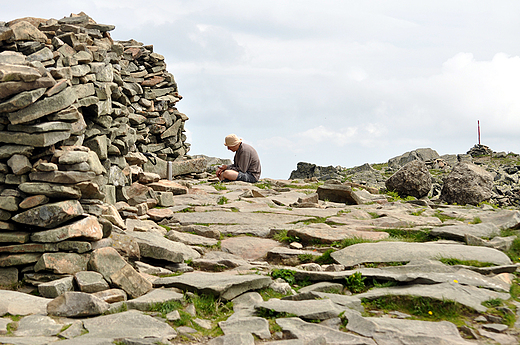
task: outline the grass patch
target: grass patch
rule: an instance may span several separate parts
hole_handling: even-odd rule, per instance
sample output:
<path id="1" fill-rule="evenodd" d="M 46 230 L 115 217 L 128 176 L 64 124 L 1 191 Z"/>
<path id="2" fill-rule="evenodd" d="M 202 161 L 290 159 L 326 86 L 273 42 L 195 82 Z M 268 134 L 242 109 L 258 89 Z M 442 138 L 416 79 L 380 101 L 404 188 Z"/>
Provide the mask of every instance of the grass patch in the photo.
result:
<path id="1" fill-rule="evenodd" d="M 416 198 L 412 196 L 401 197 L 397 192 L 393 191 L 386 191 L 386 193 L 385 194 L 389 196 L 389 202 L 399 202 L 397 201 L 404 202 L 409 201 L 416 200 Z"/>
<path id="2" fill-rule="evenodd" d="M 268 181 L 263 181 L 255 183 L 254 184 L 255 186 L 261 189 L 271 189 L 272 187 L 271 183 Z"/>
<path id="3" fill-rule="evenodd" d="M 297 284 L 296 283 L 295 274 L 296 272 L 292 270 L 286 269 L 273 269 L 271 273 L 271 277 L 274 279 L 281 278 L 291 285 Z"/>
<path id="4" fill-rule="evenodd" d="M 183 305 L 181 301 L 165 301 L 167 302 L 158 303 L 154 303 L 151 307 L 151 311 L 158 312 L 162 314 L 163 316 L 175 310 L 181 310 L 183 309 Z"/>
<path id="5" fill-rule="evenodd" d="M 476 260 L 462 260 L 454 258 L 440 258 L 436 260 L 438 260 L 443 263 L 447 265 L 461 265 L 477 267 L 490 267 L 495 266 L 495 264 L 488 262 L 483 262 Z"/>
<path id="6" fill-rule="evenodd" d="M 280 299 L 283 297 L 288 296 L 285 294 L 283 294 L 274 290 L 271 288 L 264 288 L 259 290 L 258 290 L 264 301 L 266 301 L 272 298 L 276 298 Z"/>
<path id="7" fill-rule="evenodd" d="M 471 220 L 470 224 L 477 224 L 482 223 L 482 219 L 481 221 L 480 217 L 474 217 L 472 221 Z"/>
<path id="8" fill-rule="evenodd" d="M 301 242 L 301 239 L 299 237 L 295 236 L 289 236 L 287 235 L 288 231 L 287 230 L 283 230 L 273 235 L 273 239 L 279 242 L 285 243 L 300 242 Z"/>
<path id="9" fill-rule="evenodd" d="M 511 298 L 517 301 L 520 301 L 520 279 L 517 277 L 512 280 L 511 288 L 510 286 L 510 292 Z"/>
<path id="10" fill-rule="evenodd" d="M 362 243 L 372 243 L 376 241 L 361 238 L 359 237 L 353 237 L 351 238 L 346 238 L 339 242 L 337 241 L 332 243 L 332 246 L 337 248 L 341 248 L 341 249 L 355 244 Z"/>
<path id="11" fill-rule="evenodd" d="M 353 293 L 361 293 L 367 291 L 368 289 L 364 282 L 366 278 L 362 276 L 361 272 L 356 272 L 353 274 L 345 278 L 346 284 L 345 284 L 348 289 Z"/>
<path id="12" fill-rule="evenodd" d="M 403 241 L 410 242 L 425 242 L 431 240 L 431 238 L 429 235 L 429 230 L 424 230 L 416 231 L 400 229 L 382 229 L 379 231 L 387 232 L 390 236 L 389 238 L 393 240 Z"/>
<path id="13" fill-rule="evenodd" d="M 421 209 L 411 212 L 411 215 L 416 216 L 421 216 L 423 212 L 425 212 L 426 209 Z"/>
<path id="14" fill-rule="evenodd" d="M 464 319 L 473 318 L 479 315 L 476 311 L 450 300 L 438 300 L 425 297 L 405 296 L 384 296 L 373 300 L 363 299 L 362 302 L 366 310 L 381 310 L 385 312 L 394 311 L 399 311 L 413 315 L 422 320 L 433 321 L 440 321 L 444 320 L 452 322 L 459 326 L 464 325 Z"/>
<path id="15" fill-rule="evenodd" d="M 314 261 L 316 263 L 321 265 L 328 264 L 334 264 L 335 262 L 335 261 L 331 256 L 330 254 L 336 250 L 332 249 L 328 249 L 320 256 L 315 258 Z"/>
<path id="16" fill-rule="evenodd" d="M 504 252 L 514 263 L 516 263 L 520 262 L 520 239 L 517 234 L 519 234 L 517 230 L 506 229 L 501 231 L 500 236 L 503 237 L 514 236 L 512 235 L 517 236 L 513 241 L 510 249 Z"/>
<path id="17" fill-rule="evenodd" d="M 503 301 L 501 299 L 497 298 L 493 299 L 492 299 L 482 302 L 481 304 L 486 307 L 489 308 L 495 308 L 503 305 Z"/>
<path id="18" fill-rule="evenodd" d="M 305 263 L 314 262 L 314 260 L 318 257 L 312 254 L 299 254 L 297 257 L 301 263 Z"/>
<path id="19" fill-rule="evenodd" d="M 219 205 L 223 205 L 228 203 L 229 201 L 229 199 L 224 196 L 222 196 L 218 199 L 217 204 Z"/>
<path id="20" fill-rule="evenodd" d="M 456 217 L 447 215 L 443 213 L 439 210 L 437 210 L 433 215 L 433 217 L 436 217 L 440 219 L 443 223 L 448 220 L 453 220 L 464 221 L 466 220 L 462 217 Z"/>
<path id="21" fill-rule="evenodd" d="M 375 212 L 367 212 L 371 217 L 372 219 L 376 219 L 380 217 L 380 215 Z"/>
<path id="22" fill-rule="evenodd" d="M 218 182 L 213 185 L 214 188 L 219 191 L 223 190 L 227 190 L 227 188 L 225 184 L 221 182 Z"/>

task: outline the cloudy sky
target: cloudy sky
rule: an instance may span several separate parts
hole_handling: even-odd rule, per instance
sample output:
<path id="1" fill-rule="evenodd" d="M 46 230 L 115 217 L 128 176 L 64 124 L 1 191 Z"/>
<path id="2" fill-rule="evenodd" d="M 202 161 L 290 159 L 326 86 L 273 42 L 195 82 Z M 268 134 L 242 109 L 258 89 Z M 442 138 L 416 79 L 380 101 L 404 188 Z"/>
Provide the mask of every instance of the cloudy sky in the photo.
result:
<path id="1" fill-rule="evenodd" d="M 1 0 L 0 22 L 28 16 L 57 19 L 83 11 L 99 23 L 116 25 L 111 37 L 118 40 L 134 39 L 154 46 L 155 51 L 165 56 L 169 72 L 174 73 L 182 98 L 177 107 L 190 118 L 186 126 L 192 147 L 190 153 L 232 159 L 232 154 L 223 147 L 224 136 L 234 132 L 258 150 L 262 163 L 263 177 L 287 178 L 300 161 L 318 164 L 351 167 L 367 163 L 380 163 L 408 151 L 423 147 L 434 148 L 439 154 L 466 153 L 477 141 L 477 120 L 481 123 L 482 142 L 493 150 L 520 153 L 520 21 L 520 1 L 441 0 L 431 1 L 402 0 L 388 1 L 296 0 L 292 1 L 206 0 L 117 0 L 11 1 Z"/>

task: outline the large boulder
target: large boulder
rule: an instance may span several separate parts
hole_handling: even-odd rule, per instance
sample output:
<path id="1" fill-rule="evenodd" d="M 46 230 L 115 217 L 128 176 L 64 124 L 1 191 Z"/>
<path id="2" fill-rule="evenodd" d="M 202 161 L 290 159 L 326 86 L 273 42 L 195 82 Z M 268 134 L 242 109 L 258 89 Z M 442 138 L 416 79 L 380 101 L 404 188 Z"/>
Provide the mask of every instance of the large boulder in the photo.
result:
<path id="1" fill-rule="evenodd" d="M 491 174 L 485 170 L 471 163 L 465 162 L 461 162 L 454 167 L 452 171 L 444 180 L 440 198 L 449 203 L 455 203 L 461 205 L 471 204 L 476 205 L 491 198 L 493 185 L 493 178 Z"/>
<path id="2" fill-rule="evenodd" d="M 428 194 L 432 186 L 431 176 L 424 162 L 419 160 L 413 160 L 400 169 L 385 182 L 386 187 L 388 190 L 395 191 L 402 197 L 411 196 L 418 198 L 422 198 Z"/>
<path id="3" fill-rule="evenodd" d="M 430 148 L 421 148 L 405 153 L 403 155 L 392 158 L 388 160 L 388 166 L 394 169 L 398 169 L 406 164 L 415 160 L 419 160 L 424 162 L 439 158 L 439 154 L 434 150 Z"/>

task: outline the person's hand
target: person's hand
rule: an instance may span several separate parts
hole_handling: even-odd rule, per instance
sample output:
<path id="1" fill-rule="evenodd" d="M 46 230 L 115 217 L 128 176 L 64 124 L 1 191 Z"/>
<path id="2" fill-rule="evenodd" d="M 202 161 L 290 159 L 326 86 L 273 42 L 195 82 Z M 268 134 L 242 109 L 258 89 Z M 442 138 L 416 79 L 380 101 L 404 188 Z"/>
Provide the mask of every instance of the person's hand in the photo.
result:
<path id="1" fill-rule="evenodd" d="M 216 173 L 217 177 L 220 177 L 221 173 L 227 169 L 227 165 L 222 165 L 224 166 L 219 166 L 217 169 Z"/>

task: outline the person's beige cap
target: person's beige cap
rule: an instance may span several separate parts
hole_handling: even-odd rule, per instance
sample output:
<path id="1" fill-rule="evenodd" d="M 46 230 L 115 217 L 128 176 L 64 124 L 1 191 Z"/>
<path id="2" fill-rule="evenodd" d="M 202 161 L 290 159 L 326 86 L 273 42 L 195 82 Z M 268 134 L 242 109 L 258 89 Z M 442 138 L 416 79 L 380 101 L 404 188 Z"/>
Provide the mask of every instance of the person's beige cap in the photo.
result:
<path id="1" fill-rule="evenodd" d="M 242 139 L 237 137 L 237 135 L 233 134 L 229 134 L 231 135 L 226 136 L 224 145 L 228 147 L 232 147 L 237 145 L 241 143 L 242 141 Z"/>

